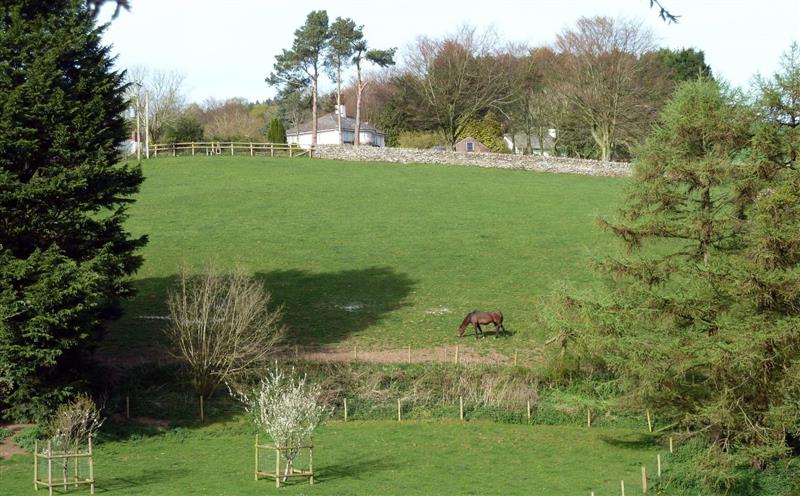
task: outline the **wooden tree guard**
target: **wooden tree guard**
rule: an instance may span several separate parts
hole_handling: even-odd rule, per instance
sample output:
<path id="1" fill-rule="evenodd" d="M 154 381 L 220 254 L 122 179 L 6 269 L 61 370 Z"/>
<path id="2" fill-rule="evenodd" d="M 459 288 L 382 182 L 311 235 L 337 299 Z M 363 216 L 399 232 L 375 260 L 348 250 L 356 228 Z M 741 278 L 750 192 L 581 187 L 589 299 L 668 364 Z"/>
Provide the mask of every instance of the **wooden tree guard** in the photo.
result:
<path id="1" fill-rule="evenodd" d="M 91 436 L 88 441 L 88 449 L 85 453 L 80 451 L 55 453 L 52 450 L 52 443 L 48 440 L 46 452 L 40 452 L 38 448 L 38 441 L 35 442 L 34 451 L 34 488 L 38 491 L 40 487 L 48 488 L 49 495 L 53 496 L 53 487 L 62 486 L 65 491 L 69 486 L 90 485 L 90 494 L 94 494 L 95 485 L 93 461 L 93 450 Z M 54 479 L 53 466 L 54 461 L 60 463 L 62 468 L 62 475 L 61 480 Z M 84 458 L 88 459 L 86 478 L 81 474 L 80 460 Z M 46 474 L 40 474 L 40 460 L 46 461 Z M 72 474 L 68 476 L 70 465 L 73 469 Z"/>
<path id="2" fill-rule="evenodd" d="M 255 446 L 255 480 L 262 478 L 270 478 L 275 480 L 276 488 L 280 488 L 281 480 L 290 477 L 308 477 L 310 485 L 314 485 L 313 456 L 313 444 L 299 446 L 292 448 L 302 450 L 307 449 L 309 454 L 309 462 L 307 470 L 294 468 L 287 474 L 285 466 L 281 468 L 281 451 L 287 450 L 289 447 L 280 447 L 269 444 L 259 444 L 258 439 L 258 435 L 256 435 Z M 260 470 L 260 462 L 259 451 L 263 449 L 275 451 L 275 472 Z"/>

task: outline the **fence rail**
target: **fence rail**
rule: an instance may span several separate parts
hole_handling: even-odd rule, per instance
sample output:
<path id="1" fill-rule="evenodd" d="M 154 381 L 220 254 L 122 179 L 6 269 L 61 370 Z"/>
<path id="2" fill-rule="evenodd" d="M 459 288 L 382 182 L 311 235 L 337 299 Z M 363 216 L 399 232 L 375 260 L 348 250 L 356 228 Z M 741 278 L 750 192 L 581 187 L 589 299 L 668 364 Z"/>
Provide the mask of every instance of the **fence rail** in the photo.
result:
<path id="1" fill-rule="evenodd" d="M 209 142 L 187 142 L 151 144 L 146 154 L 147 158 L 160 156 L 194 155 L 198 154 L 213 155 L 231 155 L 268 156 L 272 157 L 279 156 L 286 156 L 293 158 L 306 156 L 312 158 L 316 149 L 312 147 L 301 147 L 295 144 L 277 143 L 235 142 L 207 141 Z"/>

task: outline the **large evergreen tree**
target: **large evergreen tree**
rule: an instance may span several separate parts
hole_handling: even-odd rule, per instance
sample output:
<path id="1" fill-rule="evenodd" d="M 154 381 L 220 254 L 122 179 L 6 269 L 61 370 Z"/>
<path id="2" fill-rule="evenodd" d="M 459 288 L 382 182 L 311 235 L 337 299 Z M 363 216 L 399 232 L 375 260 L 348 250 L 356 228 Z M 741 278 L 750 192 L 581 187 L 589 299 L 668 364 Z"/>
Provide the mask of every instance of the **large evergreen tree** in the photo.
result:
<path id="1" fill-rule="evenodd" d="M 652 408 L 710 446 L 692 464 L 699 478 L 725 492 L 736 487 L 749 466 L 760 469 L 791 452 L 787 440 L 800 435 L 800 405 L 793 395 L 800 391 L 800 233 L 800 180 L 796 160 L 797 142 L 790 142 L 800 120 L 800 85 L 779 83 L 800 80 L 797 56 L 773 82 L 763 83 L 756 113 L 724 92 L 714 81 L 699 80 L 682 84 L 662 113 L 661 122 L 637 153 L 632 184 L 617 220 L 603 224 L 624 241 L 630 254 L 603 262 L 600 267 L 613 276 L 605 298 L 593 298 L 574 308 L 582 308 L 582 334 L 573 327 L 567 334 L 576 335 L 579 349 L 600 369 L 610 373 L 617 387 L 642 408 Z"/>
<path id="2" fill-rule="evenodd" d="M 0 401 L 4 417 L 22 418 L 42 417 L 52 405 L 81 384 L 84 365 L 103 332 L 105 322 L 119 315 L 121 298 L 131 293 L 125 278 L 138 268 L 142 259 L 134 252 L 146 242 L 145 237 L 133 238 L 123 228 L 127 207 L 143 179 L 140 168 L 118 165 L 119 149 L 127 134 L 123 116 L 125 109 L 123 75 L 113 70 L 109 48 L 101 44 L 102 27 L 96 27 L 89 6 L 82 0 L 9 0 L 0 5 L 0 370 L 10 371 L 11 390 Z"/>

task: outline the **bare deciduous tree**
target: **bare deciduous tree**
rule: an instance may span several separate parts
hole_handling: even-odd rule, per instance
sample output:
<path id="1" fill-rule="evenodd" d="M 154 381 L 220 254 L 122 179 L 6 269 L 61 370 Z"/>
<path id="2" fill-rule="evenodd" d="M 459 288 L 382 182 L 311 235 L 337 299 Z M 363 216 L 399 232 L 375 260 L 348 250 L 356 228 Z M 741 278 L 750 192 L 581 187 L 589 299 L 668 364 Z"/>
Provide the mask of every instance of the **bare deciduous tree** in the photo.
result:
<path id="1" fill-rule="evenodd" d="M 141 116 L 148 112 L 148 128 L 151 142 L 158 142 L 163 136 L 164 131 L 178 119 L 186 104 L 186 99 L 183 88 L 185 76 L 177 71 L 162 71 L 141 66 L 137 66 L 127 70 L 127 81 L 131 82 L 130 91 L 130 100 Z M 149 108 L 145 109 L 146 101 Z"/>
<path id="2" fill-rule="evenodd" d="M 190 275 L 187 268 L 182 269 L 178 285 L 168 293 L 168 304 L 170 319 L 165 332 L 173 346 L 173 354 L 187 366 L 194 389 L 203 397 L 209 397 L 221 383 L 237 381 L 267 365 L 270 355 L 285 332 L 285 327 L 281 324 L 282 308 L 269 309 L 271 296 L 262 285 L 239 268 L 229 274 L 210 266 L 202 275 Z"/>
<path id="3" fill-rule="evenodd" d="M 426 104 L 426 116 L 443 134 L 453 147 L 467 122 L 478 118 L 489 109 L 500 111 L 511 102 L 514 96 L 511 87 L 512 66 L 508 64 L 511 58 L 503 56 L 496 33 L 489 31 L 479 34 L 474 27 L 464 26 L 456 33 L 439 40 L 422 37 L 407 51 L 406 68 L 413 76 L 419 96 Z"/>
<path id="4" fill-rule="evenodd" d="M 204 127 L 204 134 L 209 138 L 228 141 L 247 140 L 256 140 L 263 139 L 265 132 L 265 122 L 252 114 L 251 109 L 247 101 L 239 98 L 234 98 L 223 101 L 216 100 L 212 98 L 205 101 L 203 105 L 204 111 L 200 119 Z"/>
<path id="5" fill-rule="evenodd" d="M 559 72 L 554 79 L 557 83 L 557 90 L 568 103 L 579 111 L 597 146 L 601 160 L 610 160 L 616 145 L 637 143 L 649 130 L 649 126 L 656 119 L 658 107 L 665 99 L 669 86 L 661 71 L 661 66 L 652 54 L 655 48 L 652 33 L 634 21 L 604 17 L 584 18 L 578 19 L 576 29 L 567 29 L 557 36 L 556 49 L 560 54 L 558 66 L 552 66 Z"/>

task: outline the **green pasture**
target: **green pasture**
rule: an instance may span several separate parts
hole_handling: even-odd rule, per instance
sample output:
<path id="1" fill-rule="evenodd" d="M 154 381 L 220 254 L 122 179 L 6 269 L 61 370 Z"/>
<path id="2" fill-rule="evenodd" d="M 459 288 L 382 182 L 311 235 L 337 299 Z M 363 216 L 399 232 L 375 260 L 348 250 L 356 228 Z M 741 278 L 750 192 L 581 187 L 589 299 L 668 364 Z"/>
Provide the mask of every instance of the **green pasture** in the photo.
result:
<path id="1" fill-rule="evenodd" d="M 256 157 L 170 157 L 144 161 L 145 181 L 127 225 L 133 234 L 148 234 L 151 240 L 143 253 L 146 262 L 133 279 L 139 294 L 126 305 L 124 318 L 115 324 L 106 346 L 134 351 L 158 341 L 163 320 L 147 318 L 165 316 L 165 293 L 182 262 L 198 268 L 211 259 L 225 266 L 241 264 L 263 281 L 273 293 L 275 303 L 284 305 L 292 342 L 302 345 L 358 346 L 362 349 L 420 348 L 464 343 L 483 349 L 523 349 L 546 338 L 535 322 L 535 299 L 564 283 L 587 285 L 594 279 L 587 262 L 612 250 L 612 238 L 595 227 L 595 218 L 614 212 L 625 179 L 475 168 Z M 503 311 L 511 337 L 501 340 L 457 340 L 455 331 L 464 314 L 474 309 L 497 309 Z"/>
<path id="2" fill-rule="evenodd" d="M 655 455 L 661 448 L 653 439 L 638 431 L 611 428 L 595 429 L 561 426 L 529 426 L 498 424 L 487 422 L 431 422 L 409 421 L 332 422 L 321 428 L 315 438 L 316 485 L 295 481 L 278 491 L 269 480 L 254 481 L 254 435 L 245 422 L 233 420 L 195 429 L 175 429 L 149 436 L 127 435 L 109 439 L 97 446 L 95 466 L 98 494 L 163 496 L 193 494 L 224 495 L 259 494 L 347 495 L 379 494 L 384 495 L 478 494 L 485 495 L 588 495 L 592 489 L 598 495 L 619 493 L 620 479 L 624 479 L 630 494 L 640 493 L 640 465 L 645 464 L 655 471 Z M 0 489 L 7 495 L 33 494 L 31 456 L 17 455 L 9 461 L 0 461 Z M 88 495 L 88 489 L 77 489 L 70 493 Z"/>

